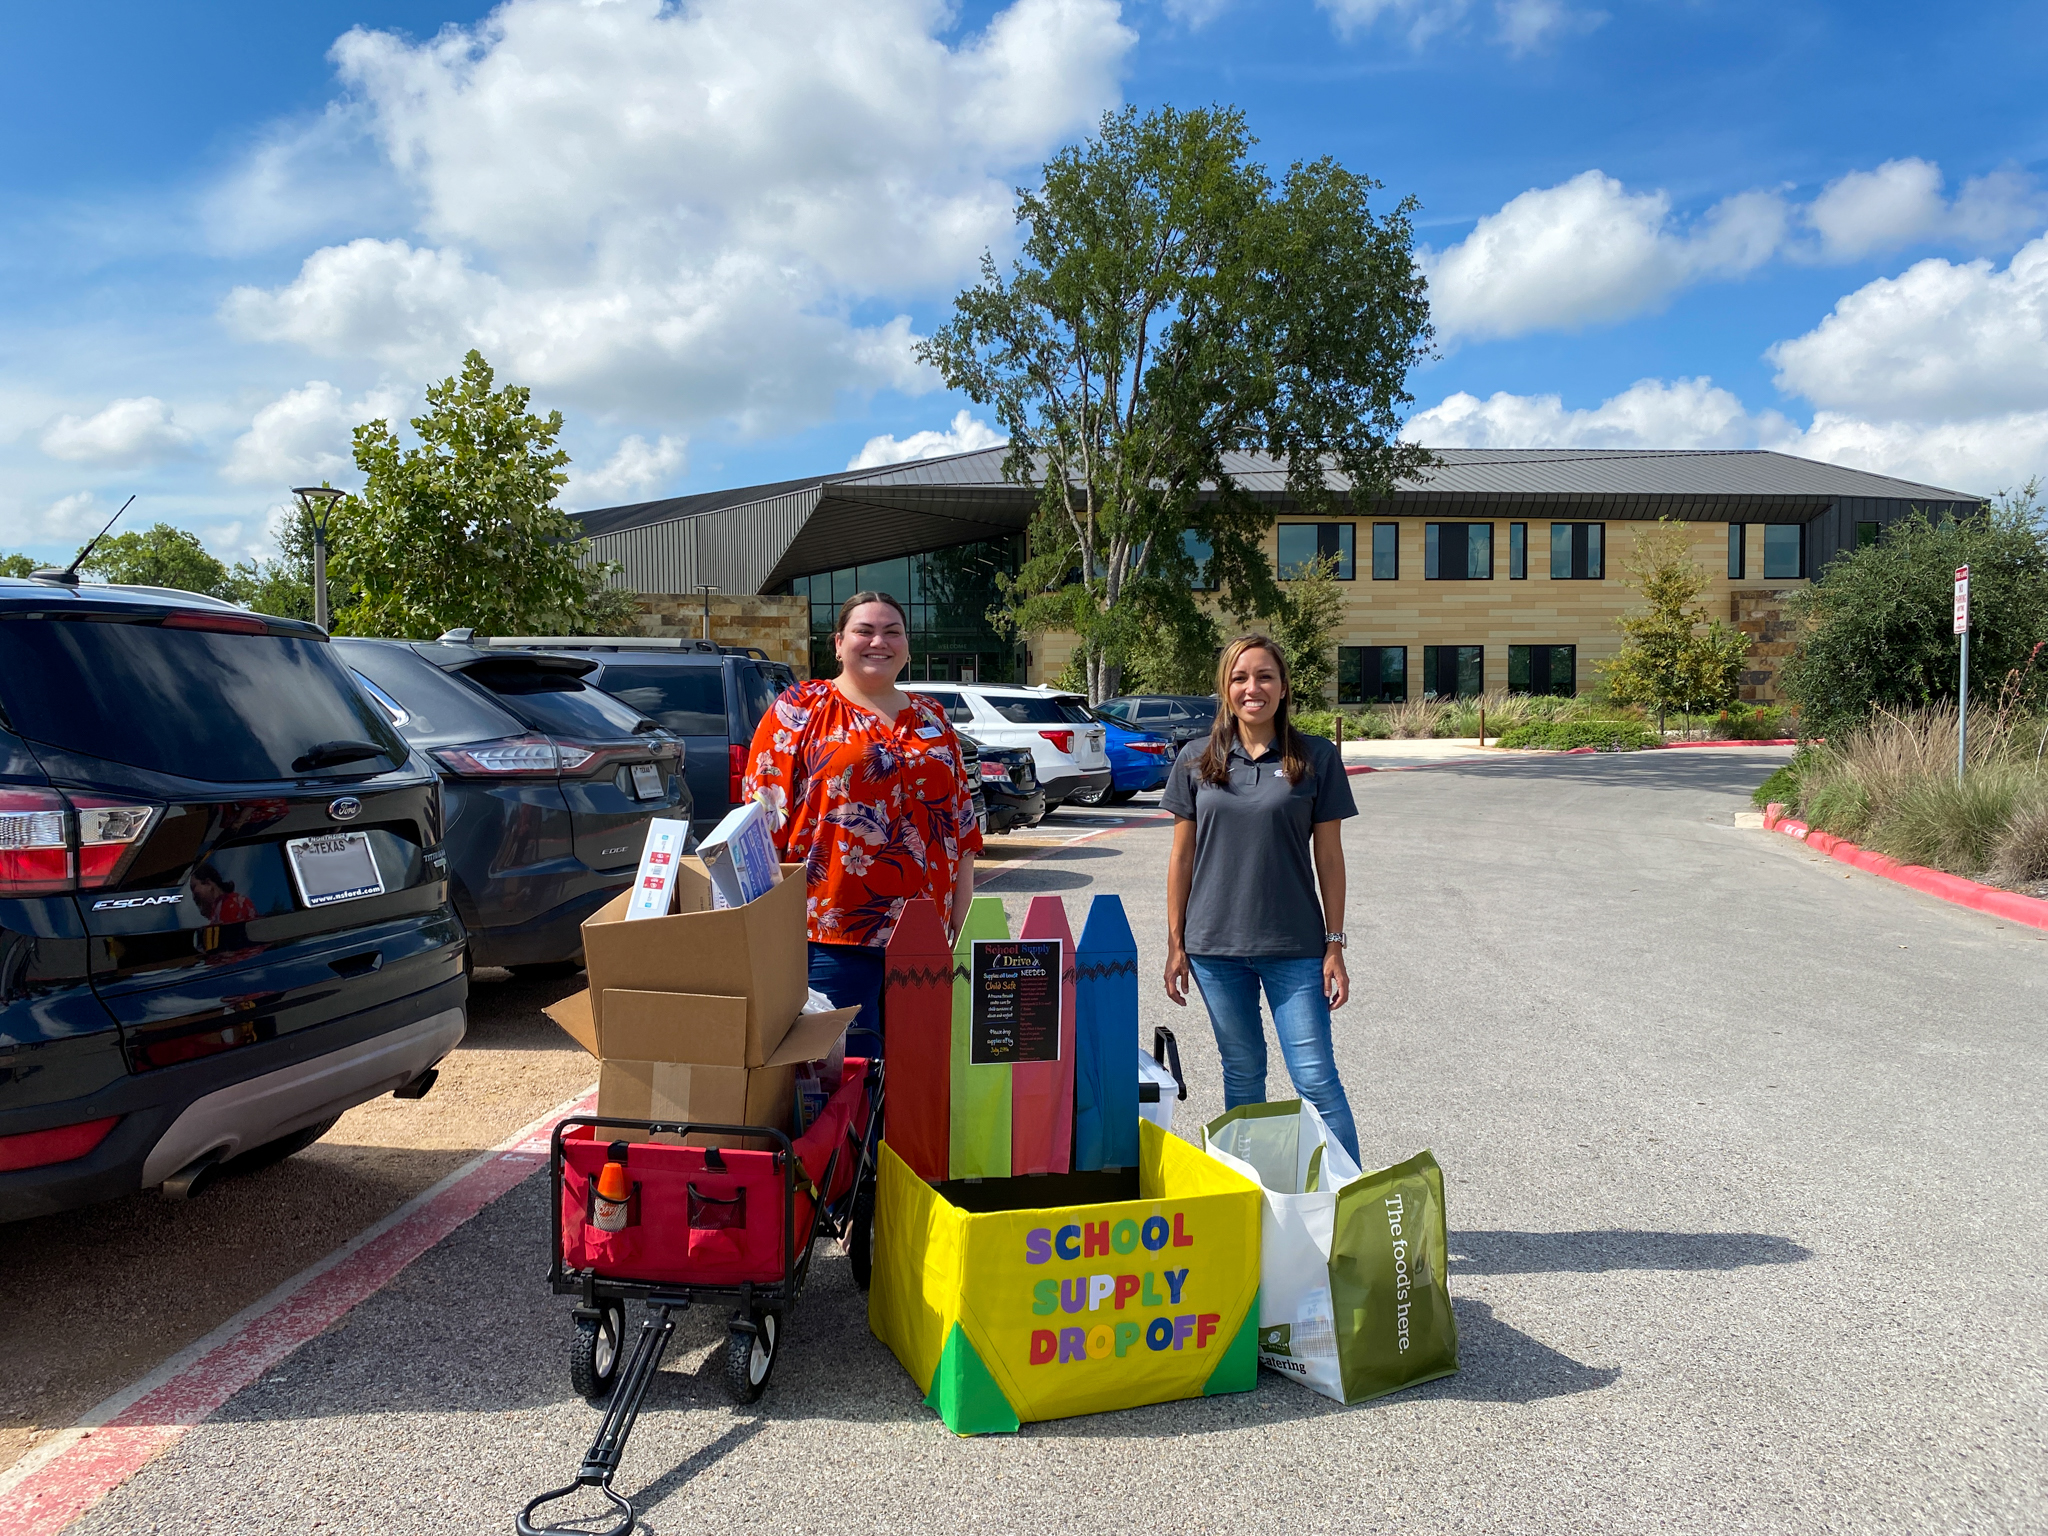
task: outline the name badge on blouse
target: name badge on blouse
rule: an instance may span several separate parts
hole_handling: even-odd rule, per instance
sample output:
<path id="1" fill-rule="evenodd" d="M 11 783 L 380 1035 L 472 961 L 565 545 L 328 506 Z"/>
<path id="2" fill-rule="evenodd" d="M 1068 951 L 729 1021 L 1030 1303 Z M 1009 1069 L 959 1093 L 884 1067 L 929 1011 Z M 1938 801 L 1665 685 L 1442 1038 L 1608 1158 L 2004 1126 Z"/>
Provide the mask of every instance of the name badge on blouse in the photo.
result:
<path id="1" fill-rule="evenodd" d="M 942 734 L 941 728 L 933 726 L 925 726 L 918 729 L 917 734 L 922 739 L 930 740 L 939 738 Z"/>

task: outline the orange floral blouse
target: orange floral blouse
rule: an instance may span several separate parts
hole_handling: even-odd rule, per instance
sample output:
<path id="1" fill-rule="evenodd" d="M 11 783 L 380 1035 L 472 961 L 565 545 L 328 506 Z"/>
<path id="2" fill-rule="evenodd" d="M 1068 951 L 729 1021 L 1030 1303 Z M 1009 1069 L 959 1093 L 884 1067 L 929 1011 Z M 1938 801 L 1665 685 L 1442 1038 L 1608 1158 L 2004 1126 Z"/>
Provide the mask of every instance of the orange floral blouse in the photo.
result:
<path id="1" fill-rule="evenodd" d="M 891 721 L 850 701 L 828 680 L 813 680 L 784 691 L 757 729 L 741 791 L 788 815 L 775 837 L 783 859 L 806 863 L 808 935 L 813 942 L 884 946 L 908 900 L 928 895 L 948 925 L 960 858 L 981 852 L 982 844 L 957 738 L 942 707 L 926 696 L 910 694 L 911 706 Z"/>

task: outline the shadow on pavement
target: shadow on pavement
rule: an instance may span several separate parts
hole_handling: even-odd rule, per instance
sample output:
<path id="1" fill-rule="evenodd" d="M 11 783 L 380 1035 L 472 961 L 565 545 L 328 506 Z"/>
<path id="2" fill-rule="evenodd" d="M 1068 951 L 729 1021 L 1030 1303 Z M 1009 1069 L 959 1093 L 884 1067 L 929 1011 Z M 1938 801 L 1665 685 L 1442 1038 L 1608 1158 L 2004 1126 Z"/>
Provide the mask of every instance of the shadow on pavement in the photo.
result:
<path id="1" fill-rule="evenodd" d="M 1553 1273 L 1597 1273 L 1616 1270 L 1729 1270 L 1758 1265 L 1797 1263 L 1811 1257 L 1811 1251 L 1780 1236 L 1755 1233 L 1703 1233 L 1604 1230 L 1573 1232 L 1470 1231 L 1450 1234 L 1450 1273 L 1458 1275 Z"/>
<path id="2" fill-rule="evenodd" d="M 1004 882 L 1006 892 L 1015 893 L 1063 892 L 1086 889 L 1094 883 L 1092 877 L 1082 873 L 1043 868 L 1035 864 L 991 869 L 984 877 L 978 866 L 976 888 L 998 879 Z"/>
<path id="3" fill-rule="evenodd" d="M 1789 759 L 1790 748 L 1762 749 L 1709 749 L 1505 758 L 1491 761 L 1455 762 L 1418 770 L 1435 776 L 1554 780 L 1576 785 L 1644 790 L 1670 790 L 1748 795 L 1773 769 Z"/>

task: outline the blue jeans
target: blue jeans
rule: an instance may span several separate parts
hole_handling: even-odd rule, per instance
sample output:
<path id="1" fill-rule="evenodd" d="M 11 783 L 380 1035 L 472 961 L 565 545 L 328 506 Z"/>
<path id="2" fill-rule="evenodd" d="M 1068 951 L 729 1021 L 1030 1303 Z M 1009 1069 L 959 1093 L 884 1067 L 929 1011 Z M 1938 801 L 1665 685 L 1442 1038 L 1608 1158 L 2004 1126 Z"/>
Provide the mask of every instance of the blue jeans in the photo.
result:
<path id="1" fill-rule="evenodd" d="M 885 948 L 812 942 L 808 946 L 808 985 L 824 995 L 838 1008 L 858 1006 L 862 1011 L 849 1027 L 846 1051 L 855 1056 L 882 1057 L 883 1024 L 880 1000 L 885 976 Z"/>
<path id="2" fill-rule="evenodd" d="M 1298 1093 L 1313 1103 L 1334 1137 L 1357 1162 L 1360 1153 L 1353 1115 L 1334 1063 L 1330 1010 L 1323 990 L 1322 957 L 1189 956 L 1190 966 L 1212 1021 L 1222 1063 L 1226 1109 L 1266 1101 L 1267 1052 L 1258 994 L 1263 983 L 1288 1073 Z"/>

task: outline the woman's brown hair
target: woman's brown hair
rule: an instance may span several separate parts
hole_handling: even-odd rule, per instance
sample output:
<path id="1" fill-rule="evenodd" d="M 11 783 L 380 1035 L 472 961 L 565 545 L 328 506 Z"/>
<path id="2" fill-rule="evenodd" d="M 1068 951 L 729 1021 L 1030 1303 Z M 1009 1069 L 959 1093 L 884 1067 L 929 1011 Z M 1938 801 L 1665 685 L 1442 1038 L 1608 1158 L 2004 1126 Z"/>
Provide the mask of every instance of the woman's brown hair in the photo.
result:
<path id="1" fill-rule="evenodd" d="M 910 628 L 910 619 L 902 603 L 889 594 L 880 591 L 868 590 L 853 594 L 840 607 L 832 632 L 835 637 L 843 634 L 852 612 L 860 606 L 870 603 L 880 603 L 892 608 L 898 613 L 907 634 Z"/>
<path id="2" fill-rule="evenodd" d="M 1227 756 L 1238 737 L 1238 722 L 1229 704 L 1229 680 L 1236 665 L 1245 652 L 1259 648 L 1270 654 L 1279 677 L 1283 695 L 1274 715 L 1275 744 L 1281 755 L 1284 772 L 1291 782 L 1301 783 L 1310 773 L 1305 742 L 1290 720 L 1292 696 L 1287 662 L 1277 643 L 1267 636 L 1255 633 L 1238 638 L 1225 647 L 1218 662 L 1215 689 L 1218 707 L 1210 737 L 1198 763 L 1198 776 L 1205 782 L 1219 786 L 1228 782 Z"/>

